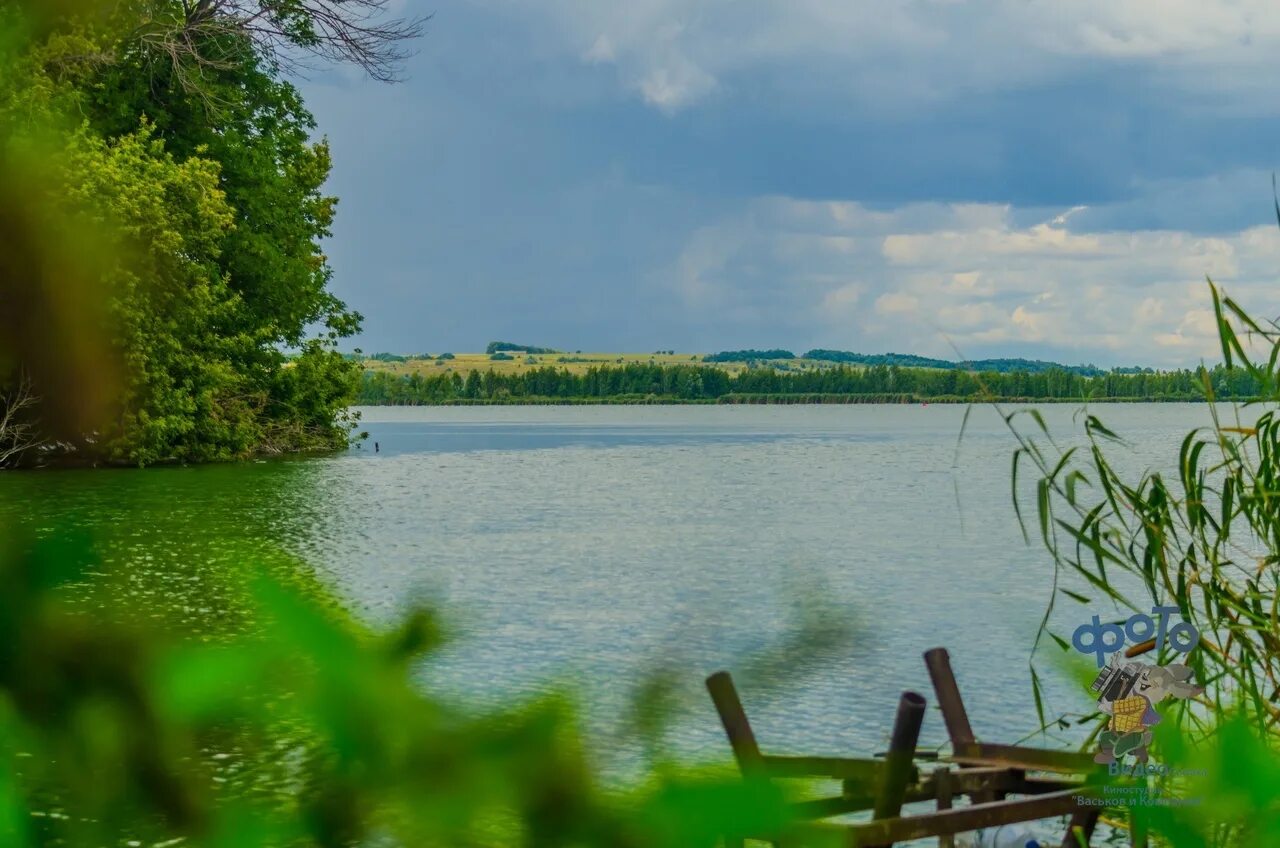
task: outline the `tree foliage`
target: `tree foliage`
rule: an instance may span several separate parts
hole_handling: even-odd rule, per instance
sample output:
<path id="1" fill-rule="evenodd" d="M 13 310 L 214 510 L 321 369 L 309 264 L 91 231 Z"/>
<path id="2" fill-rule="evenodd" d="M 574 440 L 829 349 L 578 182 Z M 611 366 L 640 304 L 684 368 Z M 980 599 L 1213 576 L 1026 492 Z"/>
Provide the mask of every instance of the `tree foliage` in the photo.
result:
<path id="1" fill-rule="evenodd" d="M 888 353 L 884 354 L 863 354 L 846 351 L 819 349 L 813 349 L 804 354 L 805 359 L 851 364 L 870 365 L 894 365 L 902 367 L 911 367 L 976 371 L 1041 373 L 1054 370 L 1065 371 L 1086 376 L 1099 376 L 1108 372 L 1092 365 L 1068 366 L 1041 360 L 1030 360 L 1023 358 L 1003 358 L 962 361 L 958 362 L 909 354 Z M 1140 372 L 1144 369 L 1130 369 L 1124 371 Z"/>
<path id="2" fill-rule="evenodd" d="M 222 42 L 244 42 L 275 68 L 297 69 L 306 54 L 325 62 L 351 63 L 377 81 L 398 81 L 404 59 L 408 57 L 407 44 L 422 34 L 425 17 L 394 17 L 392 0 L 184 0 L 176 2 L 146 3 L 141 6 L 153 12 L 136 32 L 150 48 L 168 57 L 176 66 L 217 67 L 226 60 L 217 47 Z"/>
<path id="3" fill-rule="evenodd" d="M 98 566 L 92 545 L 71 532 L 48 539 L 0 537 L 0 575 L 7 588 L 0 611 L 0 843 L 17 848 L 63 845 L 178 844 L 219 848 L 341 847 L 384 843 L 415 846 L 502 845 L 660 846 L 713 848 L 721 834 L 785 832 L 789 817 L 786 799 L 774 785 L 743 782 L 730 772 L 669 771 L 619 797 L 598 780 L 566 700 L 552 696 L 485 712 L 460 710 L 422 687 L 414 668 L 442 645 L 437 619 L 426 611 L 411 613 L 389 631 L 373 632 L 342 614 L 317 588 L 279 580 L 248 579 L 242 593 L 251 631 L 212 641 L 176 639 L 117 608 L 88 612 L 68 598 L 68 584 Z"/>
<path id="4" fill-rule="evenodd" d="M 631 363 L 623 366 L 594 366 L 578 373 L 552 366 L 532 367 L 514 373 L 472 372 L 465 380 L 453 372 L 402 375 L 384 371 L 366 371 L 357 397 L 361 404 L 381 405 L 445 403 L 465 398 L 487 400 L 599 400 L 652 396 L 675 400 L 730 401 L 737 399 L 816 402 L 857 400 L 892 402 L 932 399 L 957 401 L 1006 400 L 1204 400 L 1206 380 L 1217 398 L 1254 398 L 1261 389 L 1256 379 L 1240 369 L 1216 368 L 1131 374 L 1111 373 L 1091 378 L 1062 370 L 1038 372 L 972 372 L 877 365 L 865 369 L 842 366 L 783 372 L 770 367 L 751 368 L 734 374 L 711 366 Z"/>
<path id="5" fill-rule="evenodd" d="M 795 358 L 795 353 L 782 349 L 775 349 L 763 350 L 749 349 L 745 350 L 724 351 L 705 356 L 703 361 L 712 362 L 746 362 L 760 360 L 789 360 Z"/>
<path id="6" fill-rule="evenodd" d="M 502 352 L 522 352 L 532 354 L 555 354 L 560 352 L 551 348 L 532 346 L 500 341 L 489 342 L 486 348 L 486 353 L 491 354 Z"/>
<path id="7" fill-rule="evenodd" d="M 59 439 L 62 451 L 86 459 L 139 463 L 223 459 L 263 452 L 337 448 L 350 432 L 343 416 L 360 371 L 335 351 L 336 341 L 357 331 L 361 320 L 329 291 L 332 273 L 321 246 L 332 225 L 337 200 L 322 191 L 332 165 L 327 143 L 312 140 L 315 124 L 299 94 L 245 27 L 275 26 L 289 31 L 293 44 L 323 43 L 308 27 L 323 27 L 315 6 L 336 14 L 334 3 L 263 4 L 250 16 L 244 4 L 151 1 L 117 4 L 108 15 L 47 12 L 38 35 L 5 54 L 7 72 L 0 81 L 0 126 L 9 155 L 26 150 L 58 164 L 37 189 L 53 209 L 46 232 L 72 226 L 103 235 L 98 283 L 108 295 L 108 327 L 123 385 L 109 414 Z M 235 26 L 191 36 L 199 54 L 158 63 L 150 37 L 166 20 L 235 21 Z M 38 21 L 30 11 L 9 3 L 3 7 L 10 33 Z M 37 393 L 47 399 L 61 389 L 37 385 Z M 44 455 L 27 451 L 28 462 Z"/>

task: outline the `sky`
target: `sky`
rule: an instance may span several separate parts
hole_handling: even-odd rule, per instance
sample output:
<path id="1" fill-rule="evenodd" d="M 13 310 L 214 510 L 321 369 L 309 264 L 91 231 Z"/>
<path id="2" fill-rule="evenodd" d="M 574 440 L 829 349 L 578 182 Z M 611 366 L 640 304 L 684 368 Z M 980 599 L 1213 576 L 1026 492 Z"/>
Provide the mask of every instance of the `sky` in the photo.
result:
<path id="1" fill-rule="evenodd" d="M 347 70 L 316 72 L 300 84 L 336 159 L 330 189 L 341 198 L 334 238 L 327 243 L 337 293 L 366 317 L 355 347 L 403 353 L 482 350 L 493 339 L 583 351 L 712 351 L 747 348 L 822 348 L 973 358 L 1017 356 L 1102 365 L 1186 366 L 1213 359 L 1217 348 L 1206 275 L 1262 317 L 1279 311 L 1280 245 L 1271 179 L 1280 155 L 1280 4 L 1251 0 L 863 0 L 400 0 L 409 11 L 433 14 L 399 85 L 378 84 Z"/>

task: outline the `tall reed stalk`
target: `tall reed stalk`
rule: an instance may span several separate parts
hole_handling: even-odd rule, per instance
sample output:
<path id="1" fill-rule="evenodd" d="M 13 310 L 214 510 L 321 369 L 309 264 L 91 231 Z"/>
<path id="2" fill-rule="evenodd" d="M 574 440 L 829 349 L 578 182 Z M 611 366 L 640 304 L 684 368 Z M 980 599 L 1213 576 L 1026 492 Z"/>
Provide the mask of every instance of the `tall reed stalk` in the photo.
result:
<path id="1" fill-rule="evenodd" d="M 1280 732 L 1280 534 L 1280 425 L 1275 404 L 1280 398 L 1280 323 L 1257 321 L 1211 282 L 1210 287 L 1226 367 L 1243 369 L 1261 385 L 1264 400 L 1233 407 L 1230 416 L 1210 402 L 1210 426 L 1194 429 L 1182 439 L 1174 475 L 1151 469 L 1131 476 L 1117 469 L 1110 455 L 1124 440 L 1086 409 L 1083 444 L 1063 446 L 1053 438 L 1038 411 L 1016 410 L 1004 416 L 1018 443 L 1013 459 L 1014 500 L 1025 534 L 1036 530 L 1053 558 L 1055 591 L 1041 630 L 1065 650 L 1069 642 L 1050 628 L 1050 613 L 1061 596 L 1084 604 L 1106 599 L 1121 609 L 1147 613 L 1152 606 L 1174 606 L 1202 632 L 1200 646 L 1187 658 L 1206 690 L 1201 709 L 1187 709 L 1181 717 L 1201 735 L 1211 734 L 1220 718 L 1242 707 L 1259 732 L 1268 736 Z M 1030 468 L 1037 478 L 1035 522 L 1018 503 L 1019 482 Z M 1069 590 L 1061 579 L 1064 571 L 1081 577 L 1090 594 Z M 1032 663 L 1036 702 L 1044 719 L 1040 680 Z M 1212 402 L 1214 385 L 1206 378 L 1204 390 Z"/>

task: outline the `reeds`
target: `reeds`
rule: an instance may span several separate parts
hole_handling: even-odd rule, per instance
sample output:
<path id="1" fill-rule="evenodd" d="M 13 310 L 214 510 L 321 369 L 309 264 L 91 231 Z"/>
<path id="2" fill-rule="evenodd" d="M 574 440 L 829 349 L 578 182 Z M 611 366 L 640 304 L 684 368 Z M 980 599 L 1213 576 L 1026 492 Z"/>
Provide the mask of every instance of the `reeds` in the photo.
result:
<path id="1" fill-rule="evenodd" d="M 1012 469 L 1013 498 L 1025 536 L 1037 534 L 1052 556 L 1054 590 L 1039 631 L 1068 652 L 1068 635 L 1052 632 L 1053 608 L 1061 597 L 1083 604 L 1110 603 L 1118 621 L 1156 606 L 1176 606 L 1184 619 L 1201 631 L 1199 646 L 1186 658 L 1206 692 L 1192 704 L 1161 705 L 1180 733 L 1157 735 L 1156 756 L 1179 757 L 1194 747 L 1222 752 L 1223 728 L 1247 729 L 1261 750 L 1274 752 L 1280 737 L 1280 440 L 1280 323 L 1257 321 L 1210 281 L 1210 290 L 1226 368 L 1243 370 L 1262 388 L 1260 400 L 1225 408 L 1209 403 L 1210 425 L 1188 431 L 1166 470 L 1124 471 L 1115 461 L 1126 442 L 1087 408 L 1083 410 L 1084 441 L 1068 445 L 1055 439 L 1039 412 L 1025 409 L 1002 413 L 1017 442 Z M 1208 827 L 1196 833 L 1215 837 L 1199 844 L 1244 844 L 1239 833 L 1223 833 Z M 1041 682 L 1033 652 L 1032 679 L 1040 720 L 1047 725 Z M 1019 497 L 1029 474 L 1035 478 L 1035 508 L 1027 510 Z M 1213 402 L 1214 384 L 1205 371 L 1205 395 Z M 1156 661 L 1175 661 L 1167 645 Z"/>

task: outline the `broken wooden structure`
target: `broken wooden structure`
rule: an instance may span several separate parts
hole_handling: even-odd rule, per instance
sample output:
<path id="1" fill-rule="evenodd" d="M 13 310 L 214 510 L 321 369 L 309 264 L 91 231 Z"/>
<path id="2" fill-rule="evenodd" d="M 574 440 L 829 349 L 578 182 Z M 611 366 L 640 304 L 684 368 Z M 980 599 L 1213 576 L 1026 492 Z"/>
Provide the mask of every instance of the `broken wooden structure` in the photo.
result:
<path id="1" fill-rule="evenodd" d="M 792 811 L 800 824 L 788 834 L 801 839 L 806 831 L 840 835 L 838 841 L 853 848 L 879 848 L 926 837 L 939 837 L 939 845 L 949 848 L 954 834 L 1055 817 L 1071 817 L 1061 848 L 1084 848 L 1101 812 L 1102 782 L 1088 780 L 1100 770 L 1088 754 L 982 742 L 976 740 L 945 648 L 931 649 L 924 656 L 951 743 L 952 755 L 937 760 L 932 770 L 921 770 L 916 761 L 927 757 L 915 749 L 927 705 L 924 697 L 914 692 L 902 693 L 887 754 L 868 759 L 769 755 L 761 752 L 730 675 L 722 670 L 705 681 L 741 772 L 746 779 L 829 778 L 843 781 L 839 796 L 798 803 Z M 871 810 L 872 820 L 850 824 L 826 821 L 834 817 Z M 902 814 L 904 804 L 932 801 L 937 809 L 922 814 Z M 758 834 L 763 841 L 779 844 L 779 835 Z M 1133 845 L 1140 848 L 1146 840 L 1135 834 Z M 965 796 L 971 803 L 956 807 L 955 801 Z"/>

